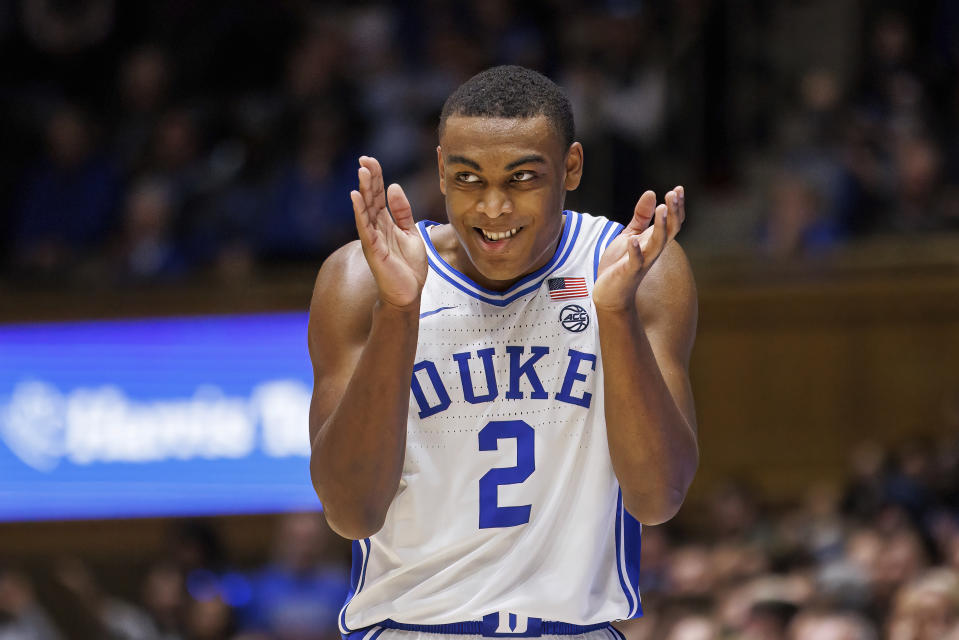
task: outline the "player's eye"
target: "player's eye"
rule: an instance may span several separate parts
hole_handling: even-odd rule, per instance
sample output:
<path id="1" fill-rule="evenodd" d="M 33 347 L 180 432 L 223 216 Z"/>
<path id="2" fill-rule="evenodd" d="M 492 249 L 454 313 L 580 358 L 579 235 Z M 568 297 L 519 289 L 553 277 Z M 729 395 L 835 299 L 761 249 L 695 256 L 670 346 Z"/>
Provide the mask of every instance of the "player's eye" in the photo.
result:
<path id="1" fill-rule="evenodd" d="M 479 177 L 474 174 L 467 172 L 462 172 L 455 175 L 456 181 L 465 184 L 472 184 L 476 183 L 480 181 Z"/>
<path id="2" fill-rule="evenodd" d="M 512 179 L 515 182 L 526 182 L 531 180 L 535 178 L 536 174 L 531 171 L 519 171 L 513 174 Z"/>

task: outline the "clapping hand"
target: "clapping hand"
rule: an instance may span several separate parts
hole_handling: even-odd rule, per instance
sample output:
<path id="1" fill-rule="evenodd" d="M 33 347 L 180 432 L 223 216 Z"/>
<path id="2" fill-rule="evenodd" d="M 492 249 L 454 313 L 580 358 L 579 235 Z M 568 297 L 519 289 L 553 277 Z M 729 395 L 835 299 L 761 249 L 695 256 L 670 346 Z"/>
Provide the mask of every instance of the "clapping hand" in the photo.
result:
<path id="1" fill-rule="evenodd" d="M 599 264 L 597 278 L 593 291 L 593 302 L 597 310 L 614 311 L 624 311 L 635 308 L 635 294 L 643 278 L 661 254 L 667 243 L 675 237 L 685 218 L 684 187 L 678 186 L 666 194 L 664 204 L 656 205 L 656 194 L 652 191 L 644 192 L 636 204 L 632 220 L 605 250 Z M 653 225 L 648 224 L 653 218 Z"/>
<path id="2" fill-rule="evenodd" d="M 385 190 L 381 166 L 374 157 L 360 156 L 359 161 L 360 167 L 358 171 L 359 189 L 351 191 L 350 195 L 354 211 L 356 224 L 363 251 L 377 284 L 380 300 L 384 303 L 400 308 L 407 308 L 414 304 L 418 310 L 419 298 L 427 276 L 427 260 L 424 243 L 415 225 L 410 204 L 401 187 L 394 183 Z"/>

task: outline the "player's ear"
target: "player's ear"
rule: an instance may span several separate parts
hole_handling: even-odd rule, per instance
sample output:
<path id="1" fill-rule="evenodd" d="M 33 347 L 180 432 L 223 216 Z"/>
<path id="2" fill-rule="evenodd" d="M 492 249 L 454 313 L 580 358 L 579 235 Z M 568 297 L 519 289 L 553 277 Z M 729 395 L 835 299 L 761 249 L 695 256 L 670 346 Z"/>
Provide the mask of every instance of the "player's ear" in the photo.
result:
<path id="1" fill-rule="evenodd" d="M 568 149 L 565 160 L 565 175 L 564 186 L 565 190 L 570 191 L 575 190 L 579 185 L 581 180 L 583 169 L 583 150 L 582 145 L 578 142 L 573 142 Z"/>
<path id="2" fill-rule="evenodd" d="M 439 144 L 436 149 L 437 153 L 438 171 L 439 175 L 440 189 L 444 196 L 446 195 L 445 172 L 445 167 L 443 159 L 442 148 Z"/>

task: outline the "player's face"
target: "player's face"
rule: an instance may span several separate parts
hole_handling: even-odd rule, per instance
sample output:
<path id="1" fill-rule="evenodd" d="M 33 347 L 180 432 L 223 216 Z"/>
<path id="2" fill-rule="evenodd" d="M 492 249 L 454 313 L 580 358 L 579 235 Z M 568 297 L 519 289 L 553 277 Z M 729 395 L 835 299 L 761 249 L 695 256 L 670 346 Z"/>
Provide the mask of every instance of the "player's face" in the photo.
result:
<path id="1" fill-rule="evenodd" d="M 447 119 L 438 151 L 441 190 L 445 194 L 448 219 L 458 238 L 457 267 L 479 284 L 489 289 L 504 290 L 520 278 L 546 264 L 556 250 L 563 226 L 562 208 L 566 191 L 578 187 L 582 169 L 582 149 L 578 142 L 566 147 L 545 116 L 526 118 L 451 117 Z"/>

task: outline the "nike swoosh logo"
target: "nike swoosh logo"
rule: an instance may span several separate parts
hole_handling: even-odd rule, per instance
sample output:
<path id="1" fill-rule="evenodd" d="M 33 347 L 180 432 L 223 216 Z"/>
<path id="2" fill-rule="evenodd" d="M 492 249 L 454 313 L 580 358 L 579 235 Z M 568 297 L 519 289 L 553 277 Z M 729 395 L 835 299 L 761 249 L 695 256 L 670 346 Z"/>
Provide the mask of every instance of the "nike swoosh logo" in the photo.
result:
<path id="1" fill-rule="evenodd" d="M 442 311 L 457 308 L 454 306 L 445 306 L 433 310 L 421 313 L 419 316 L 421 319 L 438 313 Z"/>

